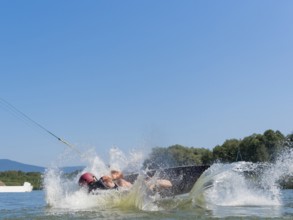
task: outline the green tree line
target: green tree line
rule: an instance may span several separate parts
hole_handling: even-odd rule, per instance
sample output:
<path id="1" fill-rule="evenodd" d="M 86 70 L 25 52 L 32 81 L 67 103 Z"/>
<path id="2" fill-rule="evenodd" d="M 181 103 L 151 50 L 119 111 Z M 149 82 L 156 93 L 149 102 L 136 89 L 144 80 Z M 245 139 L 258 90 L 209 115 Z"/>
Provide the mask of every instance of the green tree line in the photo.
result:
<path id="1" fill-rule="evenodd" d="M 287 147 L 293 147 L 293 134 L 285 136 L 279 131 L 267 130 L 262 134 L 253 134 L 242 139 L 228 139 L 221 145 L 217 145 L 211 150 L 204 148 L 185 147 L 177 144 L 166 148 L 162 147 L 157 147 L 153 148 L 148 158 L 144 162 L 144 167 L 148 167 L 150 169 L 155 169 L 161 167 L 168 167 L 188 165 L 208 165 L 217 161 L 222 162 L 229 163 L 237 161 L 262 162 L 273 162 L 282 150 Z"/>
<path id="2" fill-rule="evenodd" d="M 33 185 L 33 189 L 36 190 L 41 189 L 42 183 L 42 174 L 38 172 L 31 172 L 13 171 L 7 171 L 3 172 L 0 172 L 0 180 L 8 186 L 19 186 L 23 185 L 24 182 L 28 182 L 32 184 Z"/>
<path id="3" fill-rule="evenodd" d="M 142 167 L 152 169 L 190 165 L 210 165 L 217 161 L 222 162 L 229 163 L 242 160 L 244 161 L 257 162 L 273 162 L 281 151 L 285 148 L 293 148 L 293 133 L 286 136 L 279 131 L 268 130 L 261 134 L 253 134 L 242 139 L 228 139 L 221 145 L 216 145 L 213 149 L 189 147 L 178 145 L 174 145 L 167 147 L 157 147 L 153 148 L 148 158 L 144 162 Z M 0 181 L 4 182 L 7 185 L 22 185 L 25 181 L 29 182 L 34 186 L 34 190 L 42 188 L 42 173 L 34 172 L 10 171 L 0 172 Z M 78 174 L 76 172 L 71 174 L 67 174 L 69 178 Z M 292 178 L 286 185 L 292 185 Z"/>

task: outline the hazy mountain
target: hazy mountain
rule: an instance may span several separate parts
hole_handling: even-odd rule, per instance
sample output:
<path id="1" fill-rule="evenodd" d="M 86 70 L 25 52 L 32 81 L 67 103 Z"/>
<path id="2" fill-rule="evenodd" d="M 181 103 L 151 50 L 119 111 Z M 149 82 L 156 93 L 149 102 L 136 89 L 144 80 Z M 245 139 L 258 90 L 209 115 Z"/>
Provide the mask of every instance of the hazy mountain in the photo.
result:
<path id="1" fill-rule="evenodd" d="M 27 172 L 44 172 L 46 168 L 44 167 L 32 165 L 22 163 L 14 161 L 7 159 L 0 159 L 0 172 L 13 170 Z M 62 167 L 63 172 L 68 173 L 73 172 L 77 170 L 81 170 L 85 167 L 79 166 L 73 166 L 71 167 Z"/>

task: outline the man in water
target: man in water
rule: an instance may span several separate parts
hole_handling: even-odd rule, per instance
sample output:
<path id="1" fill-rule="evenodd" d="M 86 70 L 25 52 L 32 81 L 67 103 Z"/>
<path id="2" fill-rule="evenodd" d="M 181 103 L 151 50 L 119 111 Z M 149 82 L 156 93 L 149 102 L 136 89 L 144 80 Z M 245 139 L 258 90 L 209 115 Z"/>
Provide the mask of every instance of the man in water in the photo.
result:
<path id="1" fill-rule="evenodd" d="M 93 174 L 88 172 L 83 174 L 79 179 L 79 185 L 84 187 L 88 187 L 88 191 L 91 192 L 97 189 L 105 190 L 112 189 L 116 189 L 119 187 L 129 188 L 133 185 L 132 184 L 124 179 L 123 176 L 122 172 L 114 170 L 112 170 L 110 176 L 107 175 L 103 176 L 99 179 L 96 178 Z M 153 182 L 146 180 L 146 183 L 149 189 L 154 190 L 166 189 L 172 187 L 172 183 L 168 180 L 163 179 L 159 179 L 154 182 Z"/>
<path id="2" fill-rule="evenodd" d="M 130 188 L 132 185 L 131 183 L 125 180 L 122 172 L 115 170 L 111 170 L 111 177 L 114 182 L 117 185 L 121 187 L 126 187 Z"/>
<path id="3" fill-rule="evenodd" d="M 114 183 L 111 177 L 109 176 L 103 176 L 99 179 L 97 179 L 92 173 L 86 172 L 88 173 L 84 173 L 79 179 L 79 185 L 83 187 L 87 187 L 88 188 L 88 192 L 91 192 L 97 189 L 105 190 L 110 189 L 114 189 L 118 188 L 118 185 Z"/>

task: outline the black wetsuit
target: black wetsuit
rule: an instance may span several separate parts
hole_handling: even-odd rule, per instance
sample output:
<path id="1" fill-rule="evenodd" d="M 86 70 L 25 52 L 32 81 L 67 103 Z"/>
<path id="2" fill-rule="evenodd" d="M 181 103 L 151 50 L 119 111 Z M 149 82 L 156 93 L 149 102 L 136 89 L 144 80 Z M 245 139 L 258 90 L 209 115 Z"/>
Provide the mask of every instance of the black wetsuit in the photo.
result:
<path id="1" fill-rule="evenodd" d="M 100 179 L 88 185 L 88 191 L 91 192 L 97 189 L 106 190 L 113 189 L 117 189 L 118 187 L 119 186 L 115 183 L 114 182 L 115 186 L 112 188 L 110 188 L 105 185 L 101 178 Z"/>

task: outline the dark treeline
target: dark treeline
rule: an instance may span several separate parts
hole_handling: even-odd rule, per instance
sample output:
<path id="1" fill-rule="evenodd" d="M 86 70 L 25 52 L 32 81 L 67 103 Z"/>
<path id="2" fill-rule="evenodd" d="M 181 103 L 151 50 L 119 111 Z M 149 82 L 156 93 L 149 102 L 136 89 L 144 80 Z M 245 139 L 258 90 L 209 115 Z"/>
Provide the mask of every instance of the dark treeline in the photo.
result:
<path id="1" fill-rule="evenodd" d="M 144 161 L 143 166 L 145 168 L 154 169 L 190 165 L 210 165 L 217 161 L 222 162 L 229 163 L 237 161 L 262 162 L 273 162 L 281 151 L 285 148 L 293 148 L 293 133 L 289 135 L 285 136 L 279 131 L 268 130 L 261 134 L 253 134 L 240 140 L 238 139 L 228 139 L 221 145 L 215 146 L 212 150 L 205 148 L 188 147 L 180 145 L 174 145 L 166 148 L 164 147 L 154 147 L 148 158 Z M 11 171 L 4 172 L 0 172 L 0 181 L 4 182 L 7 185 L 22 185 L 25 181 L 29 182 L 34 186 L 34 190 L 42 188 L 42 173 L 33 172 Z M 292 178 L 291 176 L 285 184 L 290 187 L 293 187 Z M 74 172 L 76 173 L 66 174 L 69 179 L 77 175 L 78 171 Z"/>
<path id="2" fill-rule="evenodd" d="M 42 174 L 38 172 L 31 172 L 13 171 L 3 171 L 5 172 L 0 172 L 0 180 L 8 186 L 18 186 L 23 185 L 24 182 L 28 182 L 32 184 L 33 185 L 33 189 L 36 190 L 41 189 L 42 181 Z"/>
<path id="3" fill-rule="evenodd" d="M 268 130 L 261 134 L 254 134 L 245 138 L 241 140 L 233 139 L 227 140 L 221 145 L 216 146 L 213 150 L 213 156 L 215 160 L 220 160 L 223 162 L 233 162 L 236 160 L 240 160 L 254 162 L 273 162 L 281 151 L 287 147 L 293 147 L 293 134 L 285 136 L 279 131 Z"/>
<path id="4" fill-rule="evenodd" d="M 285 136 L 279 131 L 268 130 L 261 134 L 253 134 L 240 140 L 241 139 L 228 139 L 221 145 L 217 145 L 211 150 L 204 148 L 187 147 L 180 145 L 174 145 L 167 148 L 159 147 L 153 148 L 149 158 L 144 161 L 144 167 L 148 167 L 150 169 L 156 169 L 160 167 L 168 167 L 188 165 L 208 165 L 218 161 L 228 163 L 237 161 L 262 162 L 273 162 L 280 152 L 287 147 L 293 147 L 293 134 Z"/>
<path id="5" fill-rule="evenodd" d="M 8 186 L 19 186 L 23 185 L 24 182 L 28 182 L 32 184 L 33 186 L 33 190 L 39 190 L 43 189 L 43 174 L 39 172 L 32 172 L 14 171 L 3 171 L 5 172 L 0 172 L 0 183 L 4 184 Z M 72 180 L 77 176 L 80 171 L 81 170 L 78 170 L 71 173 L 67 173 L 63 174 L 63 177 L 67 179 L 72 179 Z"/>

